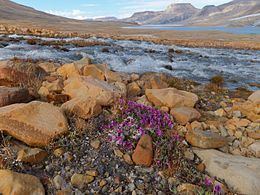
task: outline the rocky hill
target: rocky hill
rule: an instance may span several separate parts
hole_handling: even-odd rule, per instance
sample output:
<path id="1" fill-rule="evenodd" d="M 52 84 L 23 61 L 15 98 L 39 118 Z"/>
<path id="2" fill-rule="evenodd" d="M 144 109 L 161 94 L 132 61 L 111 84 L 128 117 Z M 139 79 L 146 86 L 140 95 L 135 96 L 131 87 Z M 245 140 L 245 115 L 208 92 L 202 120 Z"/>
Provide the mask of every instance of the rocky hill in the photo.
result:
<path id="1" fill-rule="evenodd" d="M 136 13 L 131 17 L 123 20 L 126 21 L 136 22 L 140 24 L 171 24 L 194 25 L 231 25 L 259 25 L 260 17 L 260 2 L 256 0 L 235 0 L 228 3 L 217 6 L 211 5 L 205 6 L 204 8 L 200 9 L 195 8 L 194 6 L 188 3 L 184 3 L 174 4 L 170 5 L 165 11 L 155 12 L 142 12 Z"/>

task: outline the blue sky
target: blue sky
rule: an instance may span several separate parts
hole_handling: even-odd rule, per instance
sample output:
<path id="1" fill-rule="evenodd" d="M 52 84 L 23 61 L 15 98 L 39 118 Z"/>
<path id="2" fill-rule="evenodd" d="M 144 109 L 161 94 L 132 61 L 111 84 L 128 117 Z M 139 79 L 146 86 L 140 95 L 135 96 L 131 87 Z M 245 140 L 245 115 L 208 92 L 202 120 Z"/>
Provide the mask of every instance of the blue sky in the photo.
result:
<path id="1" fill-rule="evenodd" d="M 128 17 L 135 12 L 144 11 L 155 11 L 164 10 L 169 4 L 174 3 L 192 3 L 195 7 L 200 8 L 206 5 L 217 5 L 225 3 L 232 0 L 12 0 L 15 2 L 32 7 L 36 9 L 57 15 L 60 15 L 66 17 L 78 19 L 94 18 L 101 17 L 110 16 L 114 16 L 120 18 Z"/>

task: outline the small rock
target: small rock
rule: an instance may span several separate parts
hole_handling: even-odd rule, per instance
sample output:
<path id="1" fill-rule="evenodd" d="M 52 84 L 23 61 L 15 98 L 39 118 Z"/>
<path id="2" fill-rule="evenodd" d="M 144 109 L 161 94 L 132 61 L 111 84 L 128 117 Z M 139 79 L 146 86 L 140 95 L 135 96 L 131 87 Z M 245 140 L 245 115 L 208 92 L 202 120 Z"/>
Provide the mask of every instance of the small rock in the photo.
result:
<path id="1" fill-rule="evenodd" d="M 193 195 L 197 194 L 203 190 L 198 186 L 197 186 L 193 184 L 185 183 L 180 185 L 177 188 L 178 194 L 183 194 L 181 195 L 187 194 L 191 194 L 191 195 L 195 194 Z"/>
<path id="2" fill-rule="evenodd" d="M 140 165 L 149 166 L 147 167 L 151 166 L 153 159 L 153 155 L 152 138 L 148 135 L 143 135 L 140 139 L 132 156 L 132 158 L 135 164 Z"/>
<path id="3" fill-rule="evenodd" d="M 238 139 L 242 137 L 243 133 L 242 132 L 238 130 L 238 131 L 235 132 L 234 136 Z"/>
<path id="4" fill-rule="evenodd" d="M 206 167 L 204 163 L 199 163 L 201 164 L 197 165 L 197 167 L 196 167 L 198 171 L 203 172 L 204 172 Z"/>
<path id="5" fill-rule="evenodd" d="M 86 171 L 86 175 L 93 176 L 93 177 L 97 177 L 98 176 L 98 172 L 95 170 L 88 170 L 90 171 Z"/>
<path id="6" fill-rule="evenodd" d="M 58 175 L 54 177 L 53 182 L 54 185 L 57 190 L 60 190 L 62 188 L 62 184 L 63 186 L 65 182 L 63 178 L 59 175 Z"/>
<path id="7" fill-rule="evenodd" d="M 193 152 L 189 150 L 185 151 L 184 154 L 185 158 L 186 158 L 192 161 L 194 160 L 194 156 L 195 157 Z"/>
<path id="8" fill-rule="evenodd" d="M 164 106 L 163 106 L 159 109 L 162 111 L 168 113 L 170 110 L 168 107 Z"/>
<path id="9" fill-rule="evenodd" d="M 99 182 L 99 186 L 102 187 L 104 187 L 107 183 L 107 181 L 103 179 Z"/>
<path id="10" fill-rule="evenodd" d="M 85 181 L 85 175 L 81 174 L 74 174 L 71 178 L 71 182 L 72 186 L 76 187 L 80 189 L 82 189 L 84 186 L 86 182 Z"/>
<path id="11" fill-rule="evenodd" d="M 260 140 L 260 130 L 255 130 L 257 131 L 248 132 L 248 137 L 252 138 L 256 140 Z"/>
<path id="12" fill-rule="evenodd" d="M 88 183 L 91 183 L 96 179 L 92 176 L 89 175 L 85 176 L 85 181 L 88 185 Z"/>
<path id="13" fill-rule="evenodd" d="M 254 153 L 257 158 L 260 158 L 260 141 L 258 141 L 254 143 L 249 146 L 249 149 Z"/>
<path id="14" fill-rule="evenodd" d="M 61 157 L 65 152 L 63 148 L 58 148 L 54 150 L 53 154 L 57 157 Z"/>
<path id="15" fill-rule="evenodd" d="M 41 149 L 37 148 L 26 148 L 28 149 L 23 149 L 18 152 L 17 162 L 18 161 L 25 162 L 33 164 L 35 164 L 39 163 L 44 160 L 47 156 L 48 155 L 47 152 Z"/>
<path id="16" fill-rule="evenodd" d="M 133 163 L 132 159 L 130 155 L 126 153 L 126 154 L 123 155 L 123 157 L 126 163 L 130 165 L 133 165 Z"/>
<path id="17" fill-rule="evenodd" d="M 90 145 L 93 147 L 91 148 L 98 149 L 99 149 L 100 145 L 101 144 L 99 140 L 94 140 L 90 142 Z"/>
<path id="18" fill-rule="evenodd" d="M 214 112 L 216 116 L 222 117 L 226 115 L 226 113 L 224 109 L 222 108 L 220 109 L 219 109 Z"/>
<path id="19" fill-rule="evenodd" d="M 114 153 L 117 157 L 122 158 L 124 154 L 123 155 L 123 151 L 122 153 L 119 149 L 115 149 L 114 152 Z"/>
<path id="20" fill-rule="evenodd" d="M 233 113 L 233 117 L 237 118 L 241 118 L 242 117 L 242 113 L 241 112 L 237 110 L 238 111 L 233 111 L 232 115 Z"/>

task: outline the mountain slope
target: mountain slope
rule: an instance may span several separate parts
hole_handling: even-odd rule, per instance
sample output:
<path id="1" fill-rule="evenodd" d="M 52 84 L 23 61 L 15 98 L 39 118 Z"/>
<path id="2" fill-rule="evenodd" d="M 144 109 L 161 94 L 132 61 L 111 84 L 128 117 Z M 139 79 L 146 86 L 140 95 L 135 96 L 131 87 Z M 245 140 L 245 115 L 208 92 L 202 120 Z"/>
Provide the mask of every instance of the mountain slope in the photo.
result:
<path id="1" fill-rule="evenodd" d="M 215 25 L 255 25 L 260 23 L 260 5 L 260 0 L 235 0 L 228 3 L 217 6 L 211 5 L 206 6 L 202 9 L 198 9 L 188 3 L 184 3 L 174 4 L 170 5 L 165 11 L 157 12 L 141 12 L 133 14 L 133 16 L 123 20 L 126 21 L 136 22 L 140 24 L 171 24 L 194 25 L 202 25 L 206 26 Z"/>

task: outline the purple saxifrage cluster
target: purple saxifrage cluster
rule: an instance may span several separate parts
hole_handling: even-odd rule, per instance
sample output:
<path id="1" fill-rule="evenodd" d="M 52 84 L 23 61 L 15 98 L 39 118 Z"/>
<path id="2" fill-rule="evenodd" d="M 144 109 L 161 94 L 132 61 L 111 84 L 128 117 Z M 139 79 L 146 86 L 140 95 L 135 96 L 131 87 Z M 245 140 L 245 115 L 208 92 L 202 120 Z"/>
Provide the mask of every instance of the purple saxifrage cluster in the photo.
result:
<path id="1" fill-rule="evenodd" d="M 173 123 L 170 115 L 159 110 L 158 109 L 140 104 L 133 101 L 129 101 L 124 99 L 120 99 L 117 105 L 116 109 L 118 112 L 115 118 L 110 121 L 109 124 L 104 127 L 109 133 L 109 140 L 117 145 L 122 147 L 127 150 L 132 149 L 136 143 L 140 138 L 144 134 L 148 134 L 153 137 L 159 137 L 157 138 L 164 137 L 165 131 L 173 128 Z"/>

